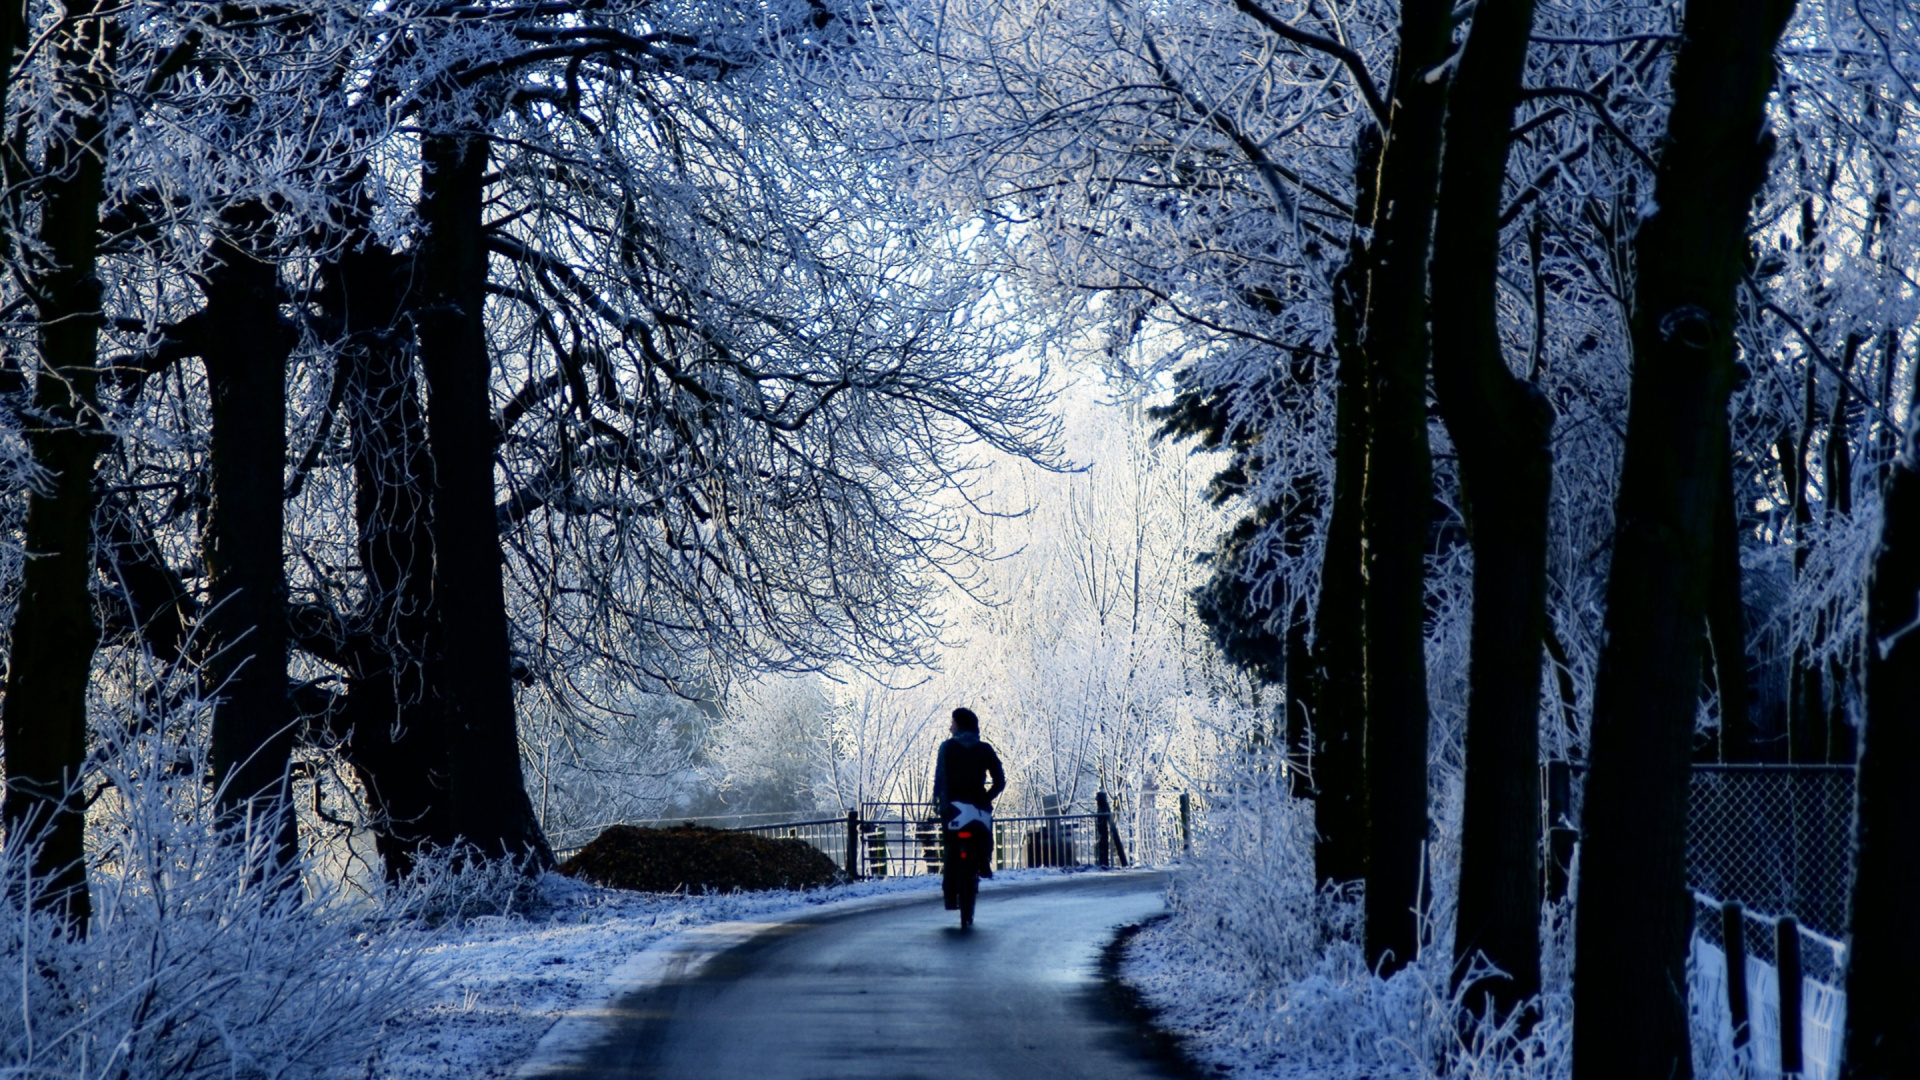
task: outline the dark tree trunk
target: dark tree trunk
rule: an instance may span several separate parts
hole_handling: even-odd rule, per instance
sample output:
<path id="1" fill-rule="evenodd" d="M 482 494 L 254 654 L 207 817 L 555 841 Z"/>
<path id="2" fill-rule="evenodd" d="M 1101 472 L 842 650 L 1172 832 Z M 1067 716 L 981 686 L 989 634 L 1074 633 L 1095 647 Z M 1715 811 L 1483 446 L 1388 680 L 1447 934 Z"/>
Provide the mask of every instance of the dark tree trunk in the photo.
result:
<path id="1" fill-rule="evenodd" d="M 1856 874 L 1852 898 L 1843 1076 L 1849 1080 L 1890 1080 L 1920 1076 L 1920 983 L 1912 975 L 1920 966 L 1920 926 L 1914 918 L 1913 904 L 1920 887 L 1920 786 L 1913 777 L 1920 768 L 1920 634 L 1913 629 L 1920 614 L 1920 450 L 1910 433 L 1905 453 L 1888 474 L 1881 539 L 1867 591 L 1866 723 L 1861 738 L 1856 787 Z M 1919 401 L 1909 407 L 1910 428 Z"/>
<path id="2" fill-rule="evenodd" d="M 1433 355 L 1436 396 L 1455 447 L 1474 554 L 1473 596 L 1461 873 L 1454 944 L 1455 980 L 1464 978 L 1475 954 L 1482 954 L 1510 977 L 1481 980 L 1467 994 L 1468 1008 L 1506 1015 L 1539 990 L 1540 846 L 1539 714 L 1545 618 L 1551 410 L 1537 388 L 1511 373 L 1499 342 L 1496 306 L 1500 205 L 1512 127 L 1533 14 L 1533 0 L 1479 0 L 1449 94 L 1432 268 Z"/>
<path id="3" fill-rule="evenodd" d="M 359 646 L 350 655 L 343 749 L 367 792 L 374 815 L 375 840 L 390 878 L 405 877 L 423 845 L 445 846 L 453 842 L 446 742 L 428 692 L 424 659 L 435 650 L 438 627 L 433 601 L 429 493 L 431 466 L 403 310 L 409 261 L 362 237 L 330 268 L 326 303 L 339 322 L 344 343 L 341 362 L 347 365 L 346 413 L 352 434 L 358 548 L 366 579 L 367 601 L 356 617 Z"/>
<path id="4" fill-rule="evenodd" d="M 99 284 L 95 274 L 104 161 L 101 91 L 92 79 L 68 79 L 69 106 L 46 133 L 44 177 L 39 186 L 40 242 L 46 260 L 35 268 L 41 356 L 25 424 L 28 450 L 47 478 L 30 493 L 23 540 L 28 553 L 11 631 L 6 694 L 0 709 L 7 787 L 3 814 L 10 844 L 32 837 L 40 843 L 34 871 L 48 886 L 42 902 L 63 912 L 74 933 L 84 933 L 91 912 L 83 849 L 84 807 L 78 786 L 88 746 L 86 688 L 100 636 L 91 598 L 93 479 L 97 456 L 106 444 L 96 406 L 98 332 L 101 322 Z M 52 42 L 61 68 L 78 74 L 103 53 L 102 0 L 80 0 Z"/>
<path id="5" fill-rule="evenodd" d="M 6 110 L 16 54 L 25 42 L 25 0 L 0 0 L 0 117 L 7 116 Z"/>
<path id="6" fill-rule="evenodd" d="M 1850 516 L 1852 509 L 1853 466 L 1848 423 L 1849 391 L 1847 379 L 1841 378 L 1837 389 L 1835 403 L 1829 420 L 1824 458 L 1825 474 L 1826 515 L 1829 523 Z M 1847 667 L 1838 661 L 1829 659 L 1824 665 L 1828 690 L 1823 726 L 1826 737 L 1823 760 L 1830 764 L 1856 761 L 1855 735 L 1847 709 L 1847 700 L 1856 685 Z M 1851 373 L 1852 363 L 1864 339 L 1849 336 L 1845 371 Z"/>
<path id="7" fill-rule="evenodd" d="M 1809 655 L 1809 649 L 1804 645 L 1794 648 L 1789 699 L 1789 760 L 1794 763 L 1824 763 L 1827 738 L 1822 671 Z M 1795 532 L 1793 563 L 1796 580 L 1803 573 L 1812 549 L 1812 517 L 1809 462 L 1817 419 L 1817 369 L 1810 359 L 1805 369 L 1803 415 L 1799 438 L 1793 449 L 1792 468 L 1789 474 Z M 1814 236 L 1810 198 L 1802 204 L 1802 242 L 1810 242 Z"/>
<path id="8" fill-rule="evenodd" d="M 1312 796 L 1310 761 L 1312 660 L 1309 639 L 1310 624 L 1305 600 L 1295 603 L 1289 614 L 1284 642 L 1286 682 L 1285 723 L 1286 754 L 1289 770 L 1289 793 L 1298 799 Z"/>
<path id="9" fill-rule="evenodd" d="M 182 660 L 188 633 L 200 608 L 190 588 L 165 561 L 162 553 L 135 517 L 135 510 L 125 499 L 110 499 L 100 508 L 98 538 L 100 569 L 119 599 L 126 625 L 123 630 L 136 636 L 161 664 L 170 666 Z"/>
<path id="10" fill-rule="evenodd" d="M 1830 521 L 1851 515 L 1852 505 L 1851 491 L 1853 472 L 1848 419 L 1849 393 L 1847 380 L 1840 379 L 1835 402 L 1829 418 L 1825 456 L 1826 513 Z M 1858 341 L 1850 342 L 1848 351 L 1850 371 L 1852 357 L 1858 346 Z"/>
<path id="11" fill-rule="evenodd" d="M 553 859 L 525 791 L 519 759 L 494 479 L 496 429 L 489 394 L 491 369 L 482 319 L 487 271 L 481 195 L 488 147 L 485 137 L 436 135 L 423 139 L 420 214 L 424 235 L 418 265 L 420 299 L 416 321 L 421 359 L 429 390 L 428 431 L 433 473 L 431 524 L 435 552 L 433 590 L 441 621 L 440 647 L 429 657 L 429 677 L 449 750 L 452 823 L 456 833 L 488 856 L 530 856 L 547 866 Z"/>
<path id="12" fill-rule="evenodd" d="M 212 494 L 205 540 L 209 585 L 207 675 L 218 696 L 213 719 L 212 762 L 226 807 L 237 809 L 255 801 L 283 805 L 288 796 L 289 768 L 296 735 L 288 693 L 287 601 L 283 554 L 283 492 L 286 458 L 285 382 L 287 361 L 296 336 L 280 313 L 281 292 L 276 264 L 262 256 L 271 244 L 269 213 L 258 204 L 245 204 L 225 212 L 203 281 L 208 326 L 201 353 L 208 373 L 212 424 L 209 459 Z M 280 815 L 280 829 L 289 846 L 293 839 L 291 815 Z"/>
<path id="13" fill-rule="evenodd" d="M 1793 675 L 1790 754 L 1794 764 L 1820 764 L 1826 761 L 1828 740 L 1826 698 L 1824 674 L 1819 663 L 1811 658 L 1806 647 L 1795 650 L 1795 664 Z"/>
<path id="14" fill-rule="evenodd" d="M 1418 953 L 1424 844 L 1428 838 L 1428 708 L 1424 646 L 1425 599 L 1424 572 L 1432 497 L 1431 463 L 1427 429 L 1428 275 L 1446 81 L 1427 79 L 1450 50 L 1450 5 L 1439 0 L 1404 0 L 1390 124 L 1381 166 L 1364 345 L 1369 360 L 1371 436 L 1364 489 L 1367 820 L 1366 951 L 1369 964 L 1390 975 Z"/>
<path id="15" fill-rule="evenodd" d="M 1691 739 L 1698 702 L 1716 506 L 1726 462 L 1727 401 L 1734 379 L 1735 290 L 1742 271 L 1749 205 L 1763 180 L 1771 147 L 1762 122 L 1773 73 L 1772 49 L 1793 7 L 1791 0 L 1689 0 L 1674 75 L 1674 102 L 1657 169 L 1654 213 L 1642 223 L 1635 239 L 1635 287 L 1631 325 L 1634 366 L 1586 793 L 1576 941 L 1574 1075 L 1580 1079 L 1690 1076 L 1686 965 L 1691 916 L 1685 861 Z"/>
<path id="16" fill-rule="evenodd" d="M 1747 675 L 1746 616 L 1742 593 L 1738 515 L 1734 492 L 1730 444 L 1724 452 L 1728 466 L 1718 472 L 1719 490 L 1715 495 L 1708 619 L 1715 685 L 1720 699 L 1720 759 L 1725 762 L 1748 762 L 1756 759 L 1755 732 L 1750 710 Z"/>
<path id="17" fill-rule="evenodd" d="M 1346 264 L 1334 282 L 1337 359 L 1335 478 L 1321 569 L 1321 585 L 1315 617 L 1313 718 L 1316 846 L 1316 882 L 1343 885 L 1365 879 L 1365 699 L 1363 618 L 1364 576 L 1361 533 L 1366 456 L 1369 439 L 1367 361 L 1359 340 L 1366 304 L 1367 254 L 1359 228 L 1372 219 L 1381 143 L 1378 130 L 1369 128 L 1355 148 L 1356 225 Z"/>

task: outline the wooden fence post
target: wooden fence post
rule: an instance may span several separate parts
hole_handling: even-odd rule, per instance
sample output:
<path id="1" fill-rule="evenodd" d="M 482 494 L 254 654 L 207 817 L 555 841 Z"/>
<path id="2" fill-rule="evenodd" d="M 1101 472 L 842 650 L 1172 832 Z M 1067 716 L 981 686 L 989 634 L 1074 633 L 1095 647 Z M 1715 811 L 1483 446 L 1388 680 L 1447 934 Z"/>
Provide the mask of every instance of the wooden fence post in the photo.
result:
<path id="1" fill-rule="evenodd" d="M 1571 764 L 1563 760 L 1552 760 L 1547 763 L 1545 788 L 1547 817 L 1546 826 L 1547 849 L 1545 862 L 1546 882 L 1546 895 L 1549 902 L 1557 903 L 1565 899 L 1570 885 L 1570 872 L 1574 845 L 1579 837 L 1571 818 Z"/>
<path id="2" fill-rule="evenodd" d="M 1179 814 L 1183 854 L 1190 855 L 1192 850 L 1191 837 L 1191 807 L 1190 794 L 1184 791 L 1179 794 Z"/>
<path id="3" fill-rule="evenodd" d="M 1726 901 L 1721 909 L 1723 939 L 1727 970 L 1727 999 L 1732 1025 L 1732 1044 L 1737 1049 L 1747 1044 L 1750 1036 L 1749 1007 L 1745 977 L 1746 963 L 1746 949 L 1744 937 L 1744 909 L 1739 901 Z"/>
<path id="4" fill-rule="evenodd" d="M 1107 794 L 1100 790 L 1096 795 L 1096 819 L 1095 823 L 1096 841 L 1096 863 L 1103 870 L 1111 867 L 1111 855 L 1109 837 L 1111 825 L 1111 813 Z"/>
<path id="5" fill-rule="evenodd" d="M 1801 1018 L 1802 974 L 1798 923 L 1793 916 L 1782 916 L 1776 925 L 1776 966 L 1778 978 L 1780 1049 L 1782 1076 L 1798 1075 L 1803 1068 L 1802 1055 Z"/>
<path id="6" fill-rule="evenodd" d="M 859 833 L 860 817 L 858 808 L 848 809 L 846 817 L 845 872 L 849 880 L 857 880 L 861 877 L 859 863 L 860 852 L 859 843 Z"/>

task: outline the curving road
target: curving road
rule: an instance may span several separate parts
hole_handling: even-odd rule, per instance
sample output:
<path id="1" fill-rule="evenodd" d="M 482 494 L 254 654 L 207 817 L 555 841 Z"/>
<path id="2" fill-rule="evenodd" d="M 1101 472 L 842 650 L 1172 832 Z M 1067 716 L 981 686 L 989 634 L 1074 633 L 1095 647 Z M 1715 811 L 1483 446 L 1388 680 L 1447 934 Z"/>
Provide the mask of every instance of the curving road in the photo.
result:
<path id="1" fill-rule="evenodd" d="M 1043 883 L 986 885 L 973 931 L 963 933 L 937 897 L 888 907 L 805 919 L 762 930 L 699 966 L 619 1002 L 617 1031 L 547 1076 L 607 1080 L 981 1080 L 1168 1077 L 1180 1075 L 1159 1062 L 1099 981 L 1099 958 L 1117 928 L 1163 911 L 1165 881 L 1158 873 L 1079 874 Z"/>

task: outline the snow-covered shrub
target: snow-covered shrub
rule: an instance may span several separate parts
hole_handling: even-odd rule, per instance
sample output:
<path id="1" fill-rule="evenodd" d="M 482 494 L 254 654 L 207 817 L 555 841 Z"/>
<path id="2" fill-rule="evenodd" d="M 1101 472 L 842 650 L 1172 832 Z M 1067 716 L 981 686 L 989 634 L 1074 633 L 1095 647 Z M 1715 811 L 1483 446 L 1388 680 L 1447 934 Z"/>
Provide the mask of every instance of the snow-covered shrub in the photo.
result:
<path id="1" fill-rule="evenodd" d="M 31 878 L 31 845 L 12 835 L 0 850 L 0 1060 L 0 1076 L 150 1080 L 362 1076 L 387 1026 L 420 993 L 424 978 L 407 926 L 381 931 L 365 918 L 367 911 L 304 870 L 304 856 L 286 864 L 272 821 L 224 818 L 209 784 L 205 737 L 206 701 L 162 692 L 119 699 L 144 702 L 119 714 L 99 740 L 86 777 L 90 796 L 88 852 L 93 913 L 85 938 L 69 938 L 60 919 L 33 908 L 41 884 Z"/>
<path id="2" fill-rule="evenodd" d="M 1195 1055 L 1236 1075 L 1320 1080 L 1406 1078 L 1556 1080 L 1569 1074 L 1571 925 L 1563 907 L 1549 911 L 1543 927 L 1545 989 L 1529 1032 L 1465 1019 L 1464 1001 L 1451 987 L 1451 939 L 1430 916 L 1424 925 L 1421 957 L 1388 979 L 1368 968 L 1362 946 L 1360 897 L 1351 891 L 1317 889 L 1313 883 L 1313 804 L 1289 797 L 1282 774 L 1255 756 L 1212 799 L 1212 808 L 1194 856 L 1170 889 L 1171 916 L 1136 936 L 1123 974 L 1160 1010 L 1163 1026 L 1188 1040 Z"/>
<path id="3" fill-rule="evenodd" d="M 379 893 L 378 922 L 397 925 L 410 923 L 434 926 L 488 916 L 539 916 L 548 906 L 537 877 L 526 860 L 484 858 L 468 845 L 440 849 L 426 848 L 417 855 L 407 878 Z"/>

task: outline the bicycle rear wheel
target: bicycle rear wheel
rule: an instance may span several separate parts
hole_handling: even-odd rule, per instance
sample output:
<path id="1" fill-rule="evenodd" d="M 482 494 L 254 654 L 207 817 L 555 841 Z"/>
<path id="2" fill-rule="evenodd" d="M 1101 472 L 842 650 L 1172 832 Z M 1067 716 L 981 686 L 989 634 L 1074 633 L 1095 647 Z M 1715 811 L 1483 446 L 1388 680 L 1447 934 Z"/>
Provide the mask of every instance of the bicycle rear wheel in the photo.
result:
<path id="1" fill-rule="evenodd" d="M 978 889 L 978 878 L 976 874 L 967 873 L 961 875 L 956 888 L 957 898 L 960 915 L 960 924 L 963 929 L 970 927 L 973 923 Z"/>

